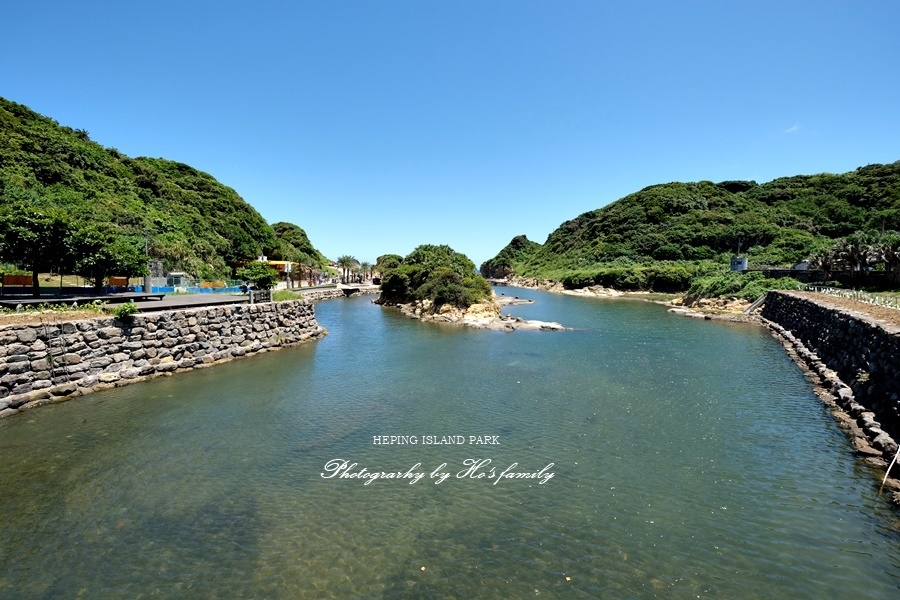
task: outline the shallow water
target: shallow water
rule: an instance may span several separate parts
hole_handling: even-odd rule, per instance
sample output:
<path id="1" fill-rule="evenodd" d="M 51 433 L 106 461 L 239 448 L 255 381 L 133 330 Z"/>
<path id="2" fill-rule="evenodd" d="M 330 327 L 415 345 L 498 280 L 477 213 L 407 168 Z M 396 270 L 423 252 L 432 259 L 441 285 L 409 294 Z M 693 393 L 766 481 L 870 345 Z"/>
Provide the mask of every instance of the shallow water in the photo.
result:
<path id="1" fill-rule="evenodd" d="M 500 287 L 501 292 L 536 298 L 537 304 L 506 309 L 519 316 L 563 322 L 573 332 L 488 332 L 419 323 L 360 298 L 317 303 L 318 319 L 331 333 L 319 342 L 94 395 L 0 420 L 0 597 L 459 598 L 573 597 L 578 598 L 819 598 L 826 597 L 895 598 L 900 590 L 900 541 L 896 513 L 878 493 L 876 478 L 850 453 L 848 443 L 783 350 L 762 329 L 681 318 L 649 303 L 577 298 Z M 346 460 L 359 470 L 421 473 L 421 479 L 322 478 L 332 459 Z M 422 445 L 423 436 L 499 436 L 499 445 Z M 373 436 L 416 436 L 418 444 L 374 445 Z M 544 479 L 497 479 L 512 464 L 511 473 L 543 473 Z M 491 460 L 468 478 L 466 460 Z"/>

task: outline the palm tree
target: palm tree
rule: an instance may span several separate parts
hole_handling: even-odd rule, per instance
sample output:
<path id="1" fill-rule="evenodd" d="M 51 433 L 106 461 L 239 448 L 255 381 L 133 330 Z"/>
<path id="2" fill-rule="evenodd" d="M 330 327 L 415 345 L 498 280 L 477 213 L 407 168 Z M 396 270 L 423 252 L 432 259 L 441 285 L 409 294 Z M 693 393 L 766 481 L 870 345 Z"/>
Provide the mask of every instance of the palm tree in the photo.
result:
<path id="1" fill-rule="evenodd" d="M 368 262 L 361 262 L 360 265 L 360 270 L 362 274 L 364 280 L 368 279 L 371 273 L 372 264 Z"/>
<path id="2" fill-rule="evenodd" d="M 347 283 L 352 269 L 359 265 L 359 261 L 352 256 L 348 255 L 342 255 L 337 259 L 335 264 L 342 270 L 342 283 Z"/>
<path id="3" fill-rule="evenodd" d="M 865 232 L 857 232 L 845 238 L 842 248 L 844 254 L 853 271 L 864 275 L 867 274 L 869 265 L 874 259 L 876 254 L 874 242 L 875 241 L 871 235 Z"/>
<path id="4" fill-rule="evenodd" d="M 831 278 L 831 274 L 838 262 L 833 249 L 828 249 L 824 250 L 820 250 L 809 257 L 809 269 L 820 270 L 823 272 L 823 281 L 827 281 Z"/>
<path id="5" fill-rule="evenodd" d="M 295 262 L 299 263 L 298 287 L 302 286 L 303 272 L 304 267 L 308 268 L 309 272 L 309 279 L 312 280 L 312 266 L 314 262 L 309 255 L 301 251 L 295 256 Z"/>
<path id="6" fill-rule="evenodd" d="M 900 273 L 900 233 L 893 231 L 886 231 L 877 236 L 877 240 L 875 247 L 878 262 L 884 263 L 888 281 L 892 282 L 896 282 Z"/>

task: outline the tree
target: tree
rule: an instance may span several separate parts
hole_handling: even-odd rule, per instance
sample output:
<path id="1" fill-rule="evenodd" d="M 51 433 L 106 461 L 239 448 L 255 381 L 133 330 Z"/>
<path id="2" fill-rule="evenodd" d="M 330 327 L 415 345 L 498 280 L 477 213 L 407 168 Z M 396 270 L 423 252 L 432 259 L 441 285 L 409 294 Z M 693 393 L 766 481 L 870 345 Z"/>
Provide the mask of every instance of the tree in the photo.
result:
<path id="1" fill-rule="evenodd" d="M 896 283 L 900 278 L 900 234 L 896 231 L 887 231 L 880 235 L 876 247 L 879 261 L 884 263 L 889 282 Z"/>
<path id="2" fill-rule="evenodd" d="M 270 289 L 275 286 L 279 278 L 278 272 L 266 263 L 255 261 L 237 269 L 237 276 L 242 279 L 251 283 L 254 288 L 261 289 Z"/>
<path id="3" fill-rule="evenodd" d="M 99 226 L 88 224 L 74 229 L 65 241 L 69 252 L 74 261 L 74 271 L 92 283 L 95 294 L 101 294 L 104 282 L 109 275 L 117 275 L 129 278 L 147 274 L 147 257 L 143 251 L 143 239 L 125 237 L 109 226 Z"/>
<path id="4" fill-rule="evenodd" d="M 383 276 L 386 275 L 389 270 L 399 267 L 403 260 L 402 256 L 395 254 L 385 254 L 377 258 L 373 270 Z"/>
<path id="5" fill-rule="evenodd" d="M 360 272 L 364 280 L 370 276 L 372 268 L 372 264 L 368 262 L 361 262 L 359 266 Z"/>
<path id="6" fill-rule="evenodd" d="M 447 245 L 437 245 L 425 244 L 419 246 L 403 259 L 403 263 L 410 265 L 422 265 L 429 273 L 440 266 L 448 267 L 463 278 L 475 275 L 475 265 L 467 256 L 455 251 Z"/>
<path id="7" fill-rule="evenodd" d="M 62 271 L 71 266 L 70 259 L 66 252 L 65 240 L 68 232 L 68 224 L 66 216 L 61 210 L 50 207 L 41 207 L 28 203 L 17 203 L 3 207 L 0 211 L 0 259 L 20 266 L 32 274 L 32 293 L 35 298 L 40 296 L 39 272 L 53 270 Z"/>
<path id="8" fill-rule="evenodd" d="M 299 275 L 299 279 L 302 280 L 303 278 L 303 270 L 305 266 L 308 270 L 309 279 L 311 280 L 313 272 L 312 267 L 317 264 L 311 257 L 304 252 L 300 251 L 297 255 L 296 262 L 298 262 L 300 271 Z"/>
<path id="9" fill-rule="evenodd" d="M 416 300 L 430 300 L 434 310 L 447 303 L 462 309 L 491 296 L 491 287 L 485 279 L 475 273 L 473 262 L 464 255 L 455 251 L 448 246 L 421 245 L 406 257 L 399 266 L 386 270 L 381 286 L 381 295 L 378 303 L 404 303 Z M 389 260 L 382 260 L 383 265 Z"/>
<path id="10" fill-rule="evenodd" d="M 335 264 L 342 270 L 342 283 L 348 283 L 350 274 L 352 270 L 360 264 L 353 256 L 347 255 L 343 255 L 338 257 Z"/>
<path id="11" fill-rule="evenodd" d="M 866 232 L 857 232 L 839 241 L 836 247 L 838 257 L 844 264 L 848 265 L 851 271 L 864 274 L 868 272 L 869 264 L 874 261 L 876 254 L 873 236 Z"/>

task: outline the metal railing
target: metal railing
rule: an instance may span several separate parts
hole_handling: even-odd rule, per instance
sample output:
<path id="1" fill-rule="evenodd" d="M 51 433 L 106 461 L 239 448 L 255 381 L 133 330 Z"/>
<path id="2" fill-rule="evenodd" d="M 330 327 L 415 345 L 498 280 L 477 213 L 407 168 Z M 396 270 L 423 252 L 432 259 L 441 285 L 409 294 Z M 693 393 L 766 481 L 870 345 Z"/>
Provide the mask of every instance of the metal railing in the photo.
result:
<path id="1" fill-rule="evenodd" d="M 272 302 L 272 290 L 250 290 L 249 292 L 250 304 L 264 303 L 268 302 Z"/>
<path id="2" fill-rule="evenodd" d="M 836 288 L 821 286 L 808 285 L 799 287 L 801 291 L 809 291 L 862 302 L 869 304 L 891 308 L 900 310 L 900 298 L 875 294 L 857 290 Z"/>

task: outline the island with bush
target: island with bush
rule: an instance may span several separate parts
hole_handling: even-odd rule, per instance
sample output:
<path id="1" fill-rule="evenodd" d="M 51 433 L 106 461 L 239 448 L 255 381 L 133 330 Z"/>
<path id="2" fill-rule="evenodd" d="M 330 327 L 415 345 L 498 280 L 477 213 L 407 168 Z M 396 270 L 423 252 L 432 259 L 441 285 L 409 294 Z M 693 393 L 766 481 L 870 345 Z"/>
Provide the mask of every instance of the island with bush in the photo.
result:
<path id="1" fill-rule="evenodd" d="M 382 274 L 381 294 L 376 303 L 397 308 L 410 317 L 428 321 L 460 324 L 471 327 L 509 331 L 518 329 L 557 330 L 565 329 L 561 324 L 527 320 L 501 315 L 502 304 L 516 303 L 516 298 L 498 298 L 485 278 L 477 274 L 474 263 L 467 257 L 446 245 L 419 245 L 406 258 L 395 254 L 383 255 L 377 259 L 375 270 Z"/>

